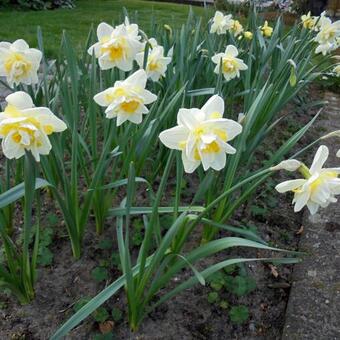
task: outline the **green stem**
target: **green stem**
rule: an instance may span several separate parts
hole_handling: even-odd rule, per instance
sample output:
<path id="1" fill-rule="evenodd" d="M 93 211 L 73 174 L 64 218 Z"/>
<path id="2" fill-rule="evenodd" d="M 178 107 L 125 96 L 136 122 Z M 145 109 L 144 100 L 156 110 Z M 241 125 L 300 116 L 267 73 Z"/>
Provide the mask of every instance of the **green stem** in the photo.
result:
<path id="1" fill-rule="evenodd" d="M 25 188 L 24 211 L 24 226 L 23 230 L 22 271 L 23 286 L 27 297 L 28 301 L 32 300 L 34 296 L 33 280 L 33 276 L 30 258 L 29 249 L 30 236 L 32 228 L 32 209 L 34 197 L 35 185 L 36 172 L 35 165 L 35 160 L 30 152 L 26 152 L 25 157 L 25 167 L 24 176 Z"/>

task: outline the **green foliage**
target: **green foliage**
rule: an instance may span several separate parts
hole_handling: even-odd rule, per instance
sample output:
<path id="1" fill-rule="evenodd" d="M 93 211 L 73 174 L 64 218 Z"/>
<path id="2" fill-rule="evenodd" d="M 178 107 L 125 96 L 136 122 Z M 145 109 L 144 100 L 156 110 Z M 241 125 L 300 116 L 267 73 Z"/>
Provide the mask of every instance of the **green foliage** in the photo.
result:
<path id="1" fill-rule="evenodd" d="M 236 324 L 241 324 L 247 321 L 249 317 L 249 312 L 247 307 L 242 305 L 238 305 L 240 306 L 232 306 L 229 312 L 229 316 L 231 321 Z"/>
<path id="2" fill-rule="evenodd" d="M 256 289 L 256 282 L 252 277 L 248 276 L 242 276 L 238 275 L 234 277 L 230 276 L 226 276 L 225 285 L 226 289 L 232 293 L 240 297 L 246 295 L 255 289 Z"/>
<path id="3" fill-rule="evenodd" d="M 112 317 L 115 322 L 121 321 L 123 314 L 121 310 L 119 308 L 113 307 L 111 313 Z"/>
<path id="4" fill-rule="evenodd" d="M 218 302 L 219 298 L 219 296 L 217 292 L 210 292 L 208 295 L 208 302 L 212 304 Z"/>
<path id="5" fill-rule="evenodd" d="M 106 238 L 104 239 L 103 239 L 99 242 L 98 247 L 100 249 L 104 250 L 108 250 L 113 248 L 113 243 L 111 239 Z"/>
<path id="6" fill-rule="evenodd" d="M 106 268 L 102 267 L 95 267 L 91 272 L 91 277 L 98 282 L 104 281 L 108 279 L 108 272 Z"/>

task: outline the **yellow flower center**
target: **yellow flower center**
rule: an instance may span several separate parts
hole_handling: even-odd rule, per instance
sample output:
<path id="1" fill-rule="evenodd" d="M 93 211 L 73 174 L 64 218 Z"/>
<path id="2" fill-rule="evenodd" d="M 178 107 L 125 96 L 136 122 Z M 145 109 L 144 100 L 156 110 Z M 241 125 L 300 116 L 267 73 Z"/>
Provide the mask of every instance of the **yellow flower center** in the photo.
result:
<path id="1" fill-rule="evenodd" d="M 218 153 L 220 151 L 220 147 L 218 143 L 215 141 L 214 141 L 211 143 L 206 145 L 202 150 L 202 152 L 207 153 Z"/>
<path id="2" fill-rule="evenodd" d="M 130 114 L 134 113 L 138 108 L 140 104 L 139 102 L 135 100 L 132 100 L 128 102 L 125 102 L 120 105 L 121 109 Z"/>
<path id="3" fill-rule="evenodd" d="M 20 143 L 21 141 L 21 135 L 17 132 L 13 134 L 12 137 L 13 141 L 16 143 Z"/>
<path id="4" fill-rule="evenodd" d="M 157 71 L 159 67 L 158 66 L 157 62 L 150 62 L 148 65 L 148 69 L 151 71 Z"/>
<path id="5" fill-rule="evenodd" d="M 24 58 L 24 56 L 19 53 L 13 53 L 5 60 L 4 65 L 5 70 L 8 74 L 14 71 L 14 77 L 16 78 L 22 76 L 27 76 L 28 72 L 32 69 L 32 65 L 29 61 Z"/>
<path id="6" fill-rule="evenodd" d="M 222 69 L 224 73 L 230 73 L 235 71 L 236 69 L 237 71 L 237 62 L 233 59 L 235 58 L 226 57 L 228 58 L 224 58 L 222 64 Z"/>

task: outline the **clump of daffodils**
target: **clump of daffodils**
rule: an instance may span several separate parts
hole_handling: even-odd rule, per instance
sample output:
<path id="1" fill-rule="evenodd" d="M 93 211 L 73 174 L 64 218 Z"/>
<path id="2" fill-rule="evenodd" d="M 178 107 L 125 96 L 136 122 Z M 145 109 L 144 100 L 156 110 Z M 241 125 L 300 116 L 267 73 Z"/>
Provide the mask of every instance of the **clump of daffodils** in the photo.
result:
<path id="1" fill-rule="evenodd" d="M 27 93 L 20 91 L 12 94 L 6 97 L 7 106 L 4 111 L 0 113 L 0 137 L 2 140 L 2 147 L 4 155 L 10 159 L 17 159 L 23 156 L 26 151 L 30 151 L 34 157 L 36 161 L 40 161 L 40 155 L 47 155 L 51 149 L 51 145 L 48 136 L 55 132 L 60 132 L 66 130 L 66 124 L 52 113 L 48 108 L 42 107 L 34 107 L 32 99 Z"/>
<path id="2" fill-rule="evenodd" d="M 167 69 L 168 64 L 172 61 L 170 55 L 166 56 L 164 54 L 164 50 L 163 46 L 158 45 L 157 41 L 152 37 L 148 42 L 151 47 L 148 51 L 147 60 L 145 70 L 148 77 L 149 78 L 154 81 L 158 81 L 162 77 L 164 77 Z M 141 52 L 136 55 L 136 60 L 140 68 L 144 68 L 144 57 L 145 53 L 144 48 Z"/>
<path id="3" fill-rule="evenodd" d="M 224 53 L 219 53 L 213 56 L 212 60 L 216 65 L 214 71 L 217 75 L 221 71 L 225 79 L 229 81 L 234 78 L 240 76 L 240 71 L 247 70 L 248 68 L 246 64 L 244 63 L 242 59 L 237 58 L 238 54 L 238 51 L 236 47 L 232 45 L 228 45 Z"/>
<path id="4" fill-rule="evenodd" d="M 216 11 L 214 16 L 212 19 L 212 24 L 210 29 L 210 33 L 217 33 L 218 35 L 225 34 L 231 27 L 233 22 L 232 17 L 232 15 L 227 15 L 225 16 L 222 12 L 218 11 Z"/>
<path id="5" fill-rule="evenodd" d="M 22 38 L 13 43 L 5 42 L 0 42 L 0 76 L 6 77 L 7 82 L 12 88 L 15 83 L 17 85 L 21 83 L 24 84 L 29 85 L 38 83 L 38 77 L 37 73 L 39 68 L 42 57 L 41 51 L 33 48 L 29 48 L 29 46 Z"/>
<path id="6" fill-rule="evenodd" d="M 323 15 L 318 22 L 319 31 L 314 40 L 318 43 L 317 49 L 316 47 L 315 53 L 321 53 L 324 55 L 338 48 L 340 45 L 339 41 L 340 37 L 340 21 L 332 22 L 331 19 Z"/>
<path id="7" fill-rule="evenodd" d="M 265 21 L 263 26 L 261 26 L 259 27 L 260 31 L 263 36 L 268 38 L 271 37 L 272 33 L 273 33 L 273 29 L 272 27 L 268 25 L 268 21 Z"/>
<path id="8" fill-rule="evenodd" d="M 153 102 L 157 99 L 157 96 L 145 89 L 147 78 L 146 71 L 141 69 L 134 73 L 123 81 L 116 81 L 113 87 L 109 88 L 104 91 L 97 94 L 94 97 L 95 102 L 99 105 L 106 108 L 105 113 L 107 118 L 117 118 L 117 126 L 119 126 L 126 121 L 131 121 L 132 123 L 139 124 L 141 123 L 143 114 L 147 114 L 149 111 L 145 105 L 147 105 Z"/>
<path id="9" fill-rule="evenodd" d="M 329 155 L 329 149 L 323 145 L 319 147 L 316 153 L 312 164 L 310 168 L 301 163 L 293 169 L 289 170 L 292 171 L 298 169 L 304 178 L 286 181 L 276 186 L 276 190 L 281 193 L 284 193 L 290 191 L 294 193 L 293 203 L 295 212 L 301 211 L 304 206 L 306 205 L 312 215 L 316 213 L 320 207 L 326 207 L 331 203 L 337 202 L 335 195 L 340 194 L 340 178 L 338 178 L 340 172 L 340 168 L 322 168 Z M 290 160 L 297 162 L 296 160 Z"/>
<path id="10" fill-rule="evenodd" d="M 191 173 L 202 163 L 203 167 L 205 171 L 211 168 L 216 170 L 220 170 L 224 168 L 226 163 L 226 154 L 234 154 L 237 150 L 227 143 L 242 132 L 242 126 L 238 123 L 232 120 L 223 118 L 224 108 L 224 100 L 219 96 L 214 94 L 201 109 L 196 108 L 188 109 L 181 108 L 178 113 L 177 118 L 177 126 L 164 131 L 159 136 L 161 142 L 168 148 L 182 151 L 182 159 L 184 166 L 185 172 Z"/>
<path id="11" fill-rule="evenodd" d="M 98 42 L 93 45 L 87 50 L 90 55 L 94 53 L 99 63 L 100 68 L 104 70 L 116 67 L 124 71 L 130 71 L 133 67 L 133 62 L 137 54 L 143 48 L 143 44 L 140 42 L 141 38 L 138 34 L 138 26 L 135 24 L 130 24 L 128 20 L 126 19 L 124 24 L 119 25 L 114 28 L 106 23 L 99 24 L 97 31 Z"/>

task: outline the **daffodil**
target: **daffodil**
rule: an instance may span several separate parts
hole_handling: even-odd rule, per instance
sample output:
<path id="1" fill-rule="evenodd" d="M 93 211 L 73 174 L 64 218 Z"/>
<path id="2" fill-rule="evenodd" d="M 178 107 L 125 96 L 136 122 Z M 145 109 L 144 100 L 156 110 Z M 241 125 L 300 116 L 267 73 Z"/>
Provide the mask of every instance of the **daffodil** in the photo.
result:
<path id="1" fill-rule="evenodd" d="M 238 51 L 236 47 L 232 45 L 228 45 L 224 53 L 219 53 L 213 56 L 212 60 L 216 65 L 214 71 L 217 75 L 220 71 L 220 67 L 222 67 L 222 73 L 227 81 L 240 76 L 240 71 L 248 69 L 247 65 L 242 61 L 244 60 L 237 58 L 238 54 Z"/>
<path id="2" fill-rule="evenodd" d="M 299 166 L 299 171 L 303 174 L 304 178 L 302 179 L 288 180 L 276 186 L 276 190 L 281 193 L 292 191 L 294 195 L 293 203 L 295 212 L 301 211 L 304 206 L 307 206 L 311 214 L 315 214 L 320 207 L 327 207 L 329 204 L 338 201 L 334 196 L 340 194 L 340 178 L 338 178 L 340 172 L 340 168 L 322 168 L 327 159 L 329 154 L 329 149 L 322 144 L 317 151 L 310 169 L 309 169 L 304 165 Z"/>
<path id="3" fill-rule="evenodd" d="M 24 40 L 20 39 L 13 43 L 5 42 L 0 42 L 0 76 L 6 77 L 8 84 L 12 87 L 13 85 L 22 83 L 28 85 L 34 84 L 38 83 L 38 71 L 42 57 L 41 51 L 33 48 L 29 48 L 29 45 Z"/>
<path id="4" fill-rule="evenodd" d="M 143 44 L 139 40 L 141 39 L 138 35 L 138 25 L 129 25 L 123 24 L 114 28 L 106 23 L 100 23 L 97 29 L 98 42 L 93 45 L 87 50 L 90 55 L 94 53 L 98 60 L 100 68 L 104 70 L 116 67 L 124 71 L 130 71 L 133 66 L 133 62 L 137 54 L 143 48 Z"/>
<path id="5" fill-rule="evenodd" d="M 94 96 L 94 99 L 97 104 L 103 107 L 107 107 L 105 113 L 107 118 L 117 118 L 117 126 L 119 126 L 126 121 L 130 121 L 133 123 L 137 124 L 141 123 L 143 114 L 147 114 L 149 112 L 146 106 L 156 100 L 157 96 L 145 89 L 147 78 L 146 71 L 141 69 L 134 73 L 123 81 L 116 81 L 113 87 L 109 88 L 102 92 L 101 92 Z"/>
<path id="6" fill-rule="evenodd" d="M 244 31 L 243 27 L 238 20 L 231 20 L 229 31 L 236 37 L 242 33 Z"/>
<path id="7" fill-rule="evenodd" d="M 260 26 L 260 30 L 262 35 L 266 37 L 271 37 L 273 30 L 273 28 L 268 25 L 268 21 L 265 21 L 263 26 Z"/>
<path id="8" fill-rule="evenodd" d="M 309 12 L 305 15 L 302 15 L 301 18 L 302 23 L 304 28 L 309 29 L 311 30 L 315 28 L 315 25 L 317 21 L 317 17 L 311 16 L 311 12 Z"/>
<path id="9" fill-rule="evenodd" d="M 0 137 L 2 140 L 2 148 L 6 157 L 10 159 L 15 158 L 17 159 L 24 155 L 26 150 L 31 152 L 37 162 L 40 160 L 40 155 L 45 155 L 49 153 L 51 149 L 51 145 L 48 136 L 55 132 L 60 132 L 66 130 L 66 124 L 52 113 L 48 108 L 42 107 L 34 107 L 31 97 L 26 92 L 18 91 L 6 97 L 7 105 L 4 112 L 0 113 Z"/>
<path id="10" fill-rule="evenodd" d="M 232 120 L 223 118 L 224 108 L 224 100 L 219 96 L 214 94 L 201 109 L 196 108 L 188 109 L 181 108 L 178 113 L 177 118 L 177 126 L 164 131 L 159 136 L 161 142 L 168 148 L 182 151 L 182 159 L 185 171 L 191 173 L 202 163 L 204 170 L 211 168 L 216 170 L 220 170 L 225 167 L 226 161 L 226 154 L 234 154 L 237 150 L 227 143 L 242 132 L 242 126 L 238 123 Z"/>
<path id="11" fill-rule="evenodd" d="M 154 81 L 158 81 L 161 77 L 165 76 L 165 73 L 167 69 L 167 65 L 171 62 L 171 57 L 167 56 L 168 57 L 164 56 L 164 48 L 161 46 L 156 46 L 150 50 L 148 53 L 146 67 L 146 72 L 148 77 Z M 144 64 L 144 51 L 136 55 L 136 60 L 140 68 L 143 68 Z"/>
<path id="12" fill-rule="evenodd" d="M 340 32 L 340 21 L 333 22 L 328 18 L 324 16 L 319 31 L 314 40 L 319 44 L 315 51 L 317 53 L 321 53 L 325 55 L 329 52 L 334 50 L 338 48 L 339 44 Z"/>
<path id="13" fill-rule="evenodd" d="M 247 32 L 244 32 L 244 35 L 245 39 L 250 40 L 252 40 L 253 36 L 253 33 L 249 31 L 245 31 Z"/>
<path id="14" fill-rule="evenodd" d="M 222 12 L 218 11 L 216 11 L 214 16 L 212 20 L 212 24 L 210 29 L 210 33 L 217 33 L 218 35 L 225 34 L 228 29 L 230 29 L 232 22 L 232 16 L 230 15 L 225 16 Z"/>

